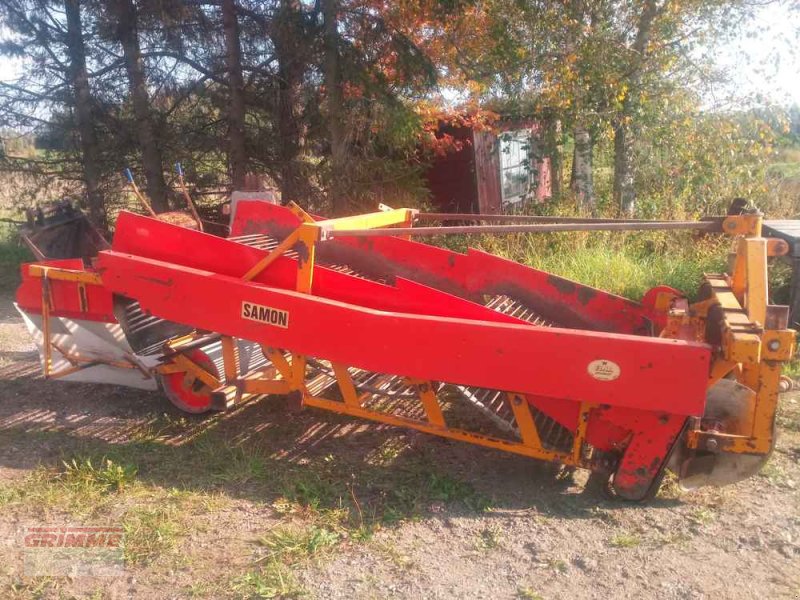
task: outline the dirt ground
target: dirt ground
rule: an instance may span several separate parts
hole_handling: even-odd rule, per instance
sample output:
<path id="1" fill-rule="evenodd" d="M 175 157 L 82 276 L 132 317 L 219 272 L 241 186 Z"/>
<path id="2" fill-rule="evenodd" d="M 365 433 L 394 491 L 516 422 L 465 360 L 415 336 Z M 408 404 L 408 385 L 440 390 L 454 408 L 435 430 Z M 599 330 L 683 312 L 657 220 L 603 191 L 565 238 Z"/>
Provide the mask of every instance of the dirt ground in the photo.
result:
<path id="1" fill-rule="evenodd" d="M 727 488 L 682 492 L 672 483 L 648 506 L 609 502 L 583 490 L 584 474 L 563 480 L 549 468 L 523 458 L 310 410 L 288 416 L 278 400 L 261 401 L 212 418 L 183 418 L 157 394 L 112 387 L 44 381 L 39 375 L 37 357 L 6 292 L 0 301 L 0 597 L 95 598 L 283 597 L 332 598 L 800 598 L 800 394 L 783 396 L 778 448 L 760 476 Z M 20 529 L 28 524 L 116 524 L 125 527 L 127 564 L 123 575 L 110 578 L 68 577 L 26 577 L 21 556 Z M 99 469 L 111 456 L 120 469 Z"/>

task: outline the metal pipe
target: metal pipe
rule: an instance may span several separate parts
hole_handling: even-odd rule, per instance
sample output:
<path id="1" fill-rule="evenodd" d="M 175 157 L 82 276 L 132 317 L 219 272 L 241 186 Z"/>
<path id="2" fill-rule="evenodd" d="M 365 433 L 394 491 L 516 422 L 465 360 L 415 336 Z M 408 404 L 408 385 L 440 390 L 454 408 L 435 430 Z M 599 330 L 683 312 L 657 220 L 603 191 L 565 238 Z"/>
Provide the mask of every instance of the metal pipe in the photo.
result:
<path id="1" fill-rule="evenodd" d="M 526 215 L 459 213 L 432 213 L 420 212 L 415 215 L 415 220 L 424 221 L 453 221 L 457 220 L 474 221 L 516 222 L 525 223 L 647 223 L 653 221 L 634 219 L 611 219 L 580 217 L 573 217 Z"/>
<path id="2" fill-rule="evenodd" d="M 393 236 L 422 236 L 476 234 L 550 233 L 555 232 L 586 231 L 648 231 L 671 230 L 693 230 L 715 232 L 721 231 L 722 218 L 715 218 L 703 221 L 641 222 L 564 223 L 517 225 L 489 225 L 401 228 L 385 228 L 350 230 L 328 230 L 325 237 L 370 237 Z"/>

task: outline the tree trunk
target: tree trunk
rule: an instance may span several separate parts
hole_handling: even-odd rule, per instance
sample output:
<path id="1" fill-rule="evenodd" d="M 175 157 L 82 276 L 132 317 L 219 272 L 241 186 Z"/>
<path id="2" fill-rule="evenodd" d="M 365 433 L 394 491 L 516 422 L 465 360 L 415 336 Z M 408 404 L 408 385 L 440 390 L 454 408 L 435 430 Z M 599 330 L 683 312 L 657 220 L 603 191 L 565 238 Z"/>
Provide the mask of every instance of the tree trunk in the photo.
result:
<path id="1" fill-rule="evenodd" d="M 240 190 L 244 188 L 247 168 L 247 155 L 245 143 L 245 115 L 244 82 L 242 72 L 238 17 L 235 0 L 222 0 L 222 13 L 226 52 L 226 64 L 229 88 L 228 131 L 229 140 L 228 155 L 232 185 L 234 190 Z"/>
<path id="2" fill-rule="evenodd" d="M 299 0 L 282 0 L 275 21 L 275 29 L 272 36 L 278 63 L 277 129 L 279 134 L 279 154 L 282 203 L 301 202 L 305 199 L 306 184 L 301 166 L 301 157 L 304 149 L 305 135 L 302 118 L 302 91 L 306 52 L 302 19 L 302 8 Z"/>
<path id="3" fill-rule="evenodd" d="M 161 151 L 159 147 L 156 133 L 157 129 L 151 112 L 137 30 L 137 10 L 133 0 L 116 0 L 117 35 L 122 47 L 131 96 L 146 183 L 147 194 L 156 212 L 168 210 L 167 187 L 164 178 Z"/>
<path id="4" fill-rule="evenodd" d="M 547 117 L 545 125 L 547 129 L 546 134 L 546 143 L 545 156 L 549 157 L 550 161 L 549 165 L 550 171 L 551 198 L 555 202 L 560 201 L 562 194 L 563 164 L 563 134 L 560 120 L 554 116 Z"/>
<path id="5" fill-rule="evenodd" d="M 100 153 L 92 115 L 93 100 L 90 92 L 86 61 L 85 48 L 81 26 L 80 0 L 65 0 L 64 5 L 67 27 L 67 43 L 69 58 L 69 77 L 73 93 L 73 101 L 80 141 L 83 174 L 86 187 L 88 211 L 90 219 L 95 226 L 104 231 L 108 229 L 107 217 L 103 197 L 100 190 Z"/>
<path id="6" fill-rule="evenodd" d="M 579 207 L 594 212 L 595 202 L 593 184 L 593 144 L 589 130 L 584 126 L 579 124 L 574 127 L 574 155 L 572 168 L 571 187 L 576 196 Z"/>
<path id="7" fill-rule="evenodd" d="M 622 215 L 631 216 L 635 213 L 636 191 L 634 183 L 634 165 L 632 132 L 629 124 L 625 122 L 624 118 L 614 125 L 614 171 L 613 194 Z"/>
<path id="8" fill-rule="evenodd" d="M 329 191 L 332 210 L 335 215 L 341 215 L 347 212 L 348 205 L 346 184 L 348 160 L 348 145 L 346 127 L 346 114 L 344 106 L 339 48 L 338 18 L 339 0 L 322 0 L 322 9 L 324 24 L 325 58 L 324 63 L 324 74 L 326 91 L 327 117 L 330 147 L 331 182 Z"/>
<path id="9" fill-rule="evenodd" d="M 634 214 L 636 201 L 634 148 L 635 114 L 639 102 L 642 71 L 645 61 L 645 57 L 654 22 L 659 12 L 656 0 L 646 0 L 638 22 L 636 35 L 631 49 L 633 56 L 627 80 L 627 91 L 614 125 L 614 146 L 615 150 L 613 192 L 621 213 L 630 216 Z"/>

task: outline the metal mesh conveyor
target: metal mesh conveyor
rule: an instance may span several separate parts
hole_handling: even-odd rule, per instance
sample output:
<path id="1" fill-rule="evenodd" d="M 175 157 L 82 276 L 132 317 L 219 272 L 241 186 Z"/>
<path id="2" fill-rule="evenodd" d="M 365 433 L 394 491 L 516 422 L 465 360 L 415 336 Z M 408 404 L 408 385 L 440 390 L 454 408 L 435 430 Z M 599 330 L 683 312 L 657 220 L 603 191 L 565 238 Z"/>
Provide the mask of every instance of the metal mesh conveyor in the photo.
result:
<path id="1" fill-rule="evenodd" d="M 424 410 L 419 402 L 414 401 L 417 397 L 415 385 L 409 384 L 403 376 L 375 373 L 351 367 L 348 371 L 364 406 L 410 418 L 423 418 Z M 505 391 L 457 385 L 447 386 L 439 382 L 436 387 L 437 393 L 443 393 L 448 389 L 457 393 L 445 394 L 450 400 L 445 407 L 445 413 L 459 412 L 459 407 L 477 409 L 488 428 L 516 438 L 519 434 Z M 501 294 L 488 297 L 485 306 L 500 313 L 523 320 L 535 326 L 547 327 L 555 325 L 523 303 L 507 295 Z M 544 445 L 554 450 L 564 451 L 572 446 L 573 436 L 570 431 L 543 413 L 532 408 L 535 424 Z M 309 361 L 310 376 L 307 387 L 310 394 L 320 396 L 338 384 L 329 361 Z M 269 252 L 278 246 L 279 240 L 267 234 L 251 234 L 228 238 L 234 241 Z M 370 277 L 346 264 L 340 264 L 318 261 L 318 264 L 345 274 L 375 281 L 384 281 L 383 278 Z M 292 259 L 297 257 L 296 251 L 290 250 L 284 254 Z"/>

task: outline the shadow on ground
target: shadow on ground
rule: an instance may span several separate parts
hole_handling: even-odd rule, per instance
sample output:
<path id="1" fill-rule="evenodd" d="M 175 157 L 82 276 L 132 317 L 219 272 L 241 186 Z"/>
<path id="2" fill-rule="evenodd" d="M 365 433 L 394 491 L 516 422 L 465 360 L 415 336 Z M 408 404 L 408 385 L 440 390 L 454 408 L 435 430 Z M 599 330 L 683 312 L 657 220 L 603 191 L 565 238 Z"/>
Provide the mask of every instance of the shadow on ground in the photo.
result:
<path id="1" fill-rule="evenodd" d="M 99 463 L 105 458 L 136 467 L 138 480 L 156 486 L 204 492 L 218 492 L 259 503 L 272 503 L 280 497 L 317 509 L 345 509 L 364 522 L 389 522 L 426 515 L 503 515 L 513 510 L 570 518 L 593 518 L 598 506 L 615 507 L 595 493 L 584 490 L 551 465 L 521 457 L 388 426 L 373 424 L 308 408 L 298 415 L 288 411 L 283 398 L 271 397 L 242 405 L 230 411 L 204 417 L 186 416 L 172 408 L 159 394 L 115 387 L 43 380 L 30 374 L 30 361 L 8 364 L 3 372 L 4 400 L 0 406 L 0 468 L 29 469 L 41 465 L 58 469 L 65 461 L 90 459 Z M 658 498 L 653 506 L 673 506 L 674 500 Z"/>

